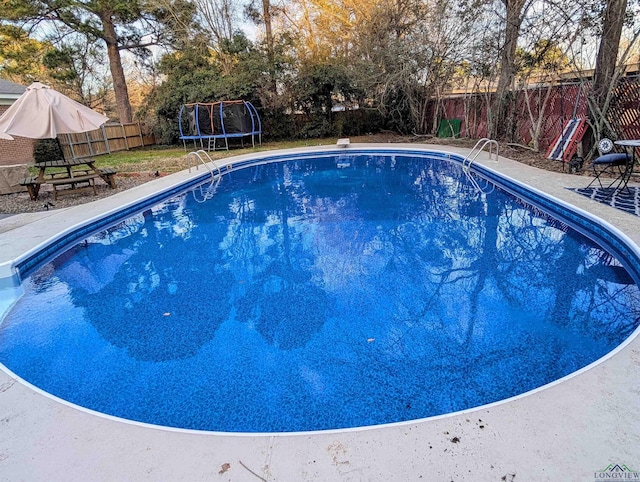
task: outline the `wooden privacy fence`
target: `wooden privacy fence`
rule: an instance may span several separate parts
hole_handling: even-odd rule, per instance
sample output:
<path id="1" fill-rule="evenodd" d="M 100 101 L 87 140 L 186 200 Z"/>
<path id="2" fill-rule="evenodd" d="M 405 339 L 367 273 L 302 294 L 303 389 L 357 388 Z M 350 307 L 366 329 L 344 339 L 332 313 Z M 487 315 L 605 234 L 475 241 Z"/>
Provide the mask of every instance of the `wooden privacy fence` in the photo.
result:
<path id="1" fill-rule="evenodd" d="M 80 159 L 150 145 L 156 144 L 153 134 L 146 132 L 143 124 L 137 123 L 131 123 L 129 124 L 105 124 L 101 128 L 94 130 L 76 134 L 62 134 L 57 137 L 66 159 Z"/>

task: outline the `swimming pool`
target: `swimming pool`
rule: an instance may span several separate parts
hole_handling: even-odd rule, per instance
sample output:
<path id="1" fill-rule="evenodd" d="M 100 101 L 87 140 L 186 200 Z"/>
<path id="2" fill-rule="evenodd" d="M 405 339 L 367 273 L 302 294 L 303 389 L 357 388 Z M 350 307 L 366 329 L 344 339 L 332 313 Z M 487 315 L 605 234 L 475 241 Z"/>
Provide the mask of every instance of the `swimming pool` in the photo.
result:
<path id="1" fill-rule="evenodd" d="M 273 162 L 228 173 L 207 203 L 191 193 L 156 206 L 84 242 L 30 274 L 25 295 L 0 326 L 0 360 L 31 383 L 74 403 L 117 416 L 163 425 L 222 431 L 293 431 L 369 425 L 425 417 L 485 404 L 521 393 L 575 371 L 609 352 L 636 328 L 638 288 L 624 264 L 560 221 L 497 188 L 487 195 L 475 191 L 455 161 L 408 154 L 353 154 Z M 602 241 L 617 255 L 625 248 L 610 237 Z M 569 212 L 571 225 L 579 221 Z M 505 189 L 516 189 L 505 180 Z"/>

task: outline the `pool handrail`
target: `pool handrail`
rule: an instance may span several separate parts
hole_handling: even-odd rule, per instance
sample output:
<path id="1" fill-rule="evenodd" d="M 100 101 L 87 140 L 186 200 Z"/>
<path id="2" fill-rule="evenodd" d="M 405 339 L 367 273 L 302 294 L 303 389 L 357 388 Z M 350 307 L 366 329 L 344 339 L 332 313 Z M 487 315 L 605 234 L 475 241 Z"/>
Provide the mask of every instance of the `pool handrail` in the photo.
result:
<path id="1" fill-rule="evenodd" d="M 202 183 L 192 189 L 192 194 L 197 203 L 205 202 L 213 197 L 222 178 L 222 173 L 220 168 L 205 150 L 200 150 L 191 152 L 187 155 L 188 169 L 191 173 L 191 158 L 198 159 L 201 163 L 209 172 L 211 177 L 211 181 L 204 192 L 204 184 Z M 196 197 L 196 189 L 198 189 L 202 195 L 202 201 Z M 214 170 L 209 167 L 209 164 L 213 165 L 218 174 L 214 174 Z M 197 170 L 199 167 L 197 162 L 193 162 Z M 203 157 L 203 156 L 208 159 L 208 164 Z"/>
<path id="2" fill-rule="evenodd" d="M 462 161 L 462 169 L 467 178 L 478 192 L 489 194 L 496 187 L 489 183 L 487 184 L 492 186 L 491 190 L 485 191 L 479 184 L 470 172 L 471 165 L 476 159 L 480 153 L 484 150 L 487 145 L 489 146 L 489 161 L 494 162 L 498 162 L 498 156 L 499 158 L 498 150 L 499 146 L 497 141 L 489 138 L 481 138 L 476 143 L 472 149 Z M 493 161 L 493 147 L 495 144 L 495 161 Z"/>
<path id="3" fill-rule="evenodd" d="M 487 138 L 480 138 L 476 143 L 469 153 L 465 157 L 462 162 L 462 166 L 464 171 L 468 172 L 472 164 L 488 144 L 489 147 L 489 160 L 493 162 L 498 162 L 499 152 L 498 154 L 499 145 L 497 141 L 493 139 Z M 495 161 L 493 161 L 493 146 L 495 146 Z"/>

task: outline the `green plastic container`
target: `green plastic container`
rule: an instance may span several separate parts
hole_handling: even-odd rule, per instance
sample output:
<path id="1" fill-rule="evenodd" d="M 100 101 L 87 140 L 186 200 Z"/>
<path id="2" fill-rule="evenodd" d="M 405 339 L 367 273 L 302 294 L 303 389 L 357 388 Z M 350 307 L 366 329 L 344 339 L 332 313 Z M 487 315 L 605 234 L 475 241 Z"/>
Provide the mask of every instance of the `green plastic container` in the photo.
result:
<path id="1" fill-rule="evenodd" d="M 442 119 L 439 126 L 438 135 L 439 138 L 446 138 L 451 137 L 458 138 L 460 134 L 461 124 L 461 119 Z"/>

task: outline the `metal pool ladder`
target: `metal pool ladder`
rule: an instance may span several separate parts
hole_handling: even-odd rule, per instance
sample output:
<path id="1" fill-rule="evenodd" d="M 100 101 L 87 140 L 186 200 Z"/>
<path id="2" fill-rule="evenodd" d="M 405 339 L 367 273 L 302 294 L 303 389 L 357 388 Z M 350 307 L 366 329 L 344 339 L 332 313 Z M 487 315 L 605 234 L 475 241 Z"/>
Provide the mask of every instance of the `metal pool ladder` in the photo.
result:
<path id="1" fill-rule="evenodd" d="M 222 178 L 220 167 L 214 162 L 206 151 L 201 150 L 190 152 L 187 156 L 187 160 L 189 172 L 191 172 L 191 160 L 194 159 L 194 165 L 197 169 L 199 168 L 198 161 L 209 171 L 211 178 L 211 182 L 205 188 L 205 184 L 201 184 L 193 189 L 192 191 L 194 199 L 198 202 L 204 202 L 212 198 L 215 193 Z M 214 170 L 209 167 L 209 163 L 213 166 L 217 172 L 217 176 L 214 172 Z M 196 195 L 196 191 L 199 191 L 201 197 L 199 200 Z"/>
<path id="2" fill-rule="evenodd" d="M 469 180 L 476 189 L 481 192 L 487 194 L 494 190 L 493 185 L 489 191 L 485 190 L 490 183 L 488 181 L 486 187 L 482 188 L 470 172 L 471 166 L 481 152 L 488 146 L 489 148 L 489 161 L 494 162 L 498 162 L 498 150 L 499 146 L 497 141 L 489 138 L 480 138 L 462 162 L 462 167 L 463 171 Z M 494 158 L 494 154 L 493 149 L 495 145 L 495 161 Z"/>

